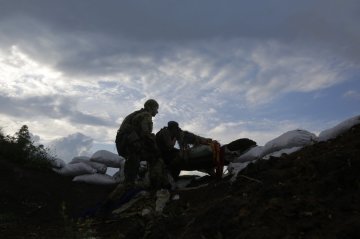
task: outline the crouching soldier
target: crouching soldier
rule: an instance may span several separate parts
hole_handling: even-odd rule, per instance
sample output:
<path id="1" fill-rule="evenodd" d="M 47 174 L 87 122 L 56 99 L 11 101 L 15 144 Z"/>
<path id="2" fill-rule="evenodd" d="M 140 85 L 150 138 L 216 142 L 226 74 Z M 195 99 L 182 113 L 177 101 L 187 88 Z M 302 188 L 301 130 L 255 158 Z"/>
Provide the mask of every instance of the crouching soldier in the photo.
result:
<path id="1" fill-rule="evenodd" d="M 132 187 L 139 173 L 140 161 L 147 161 L 149 166 L 149 173 L 151 185 L 155 190 L 162 188 L 166 182 L 164 182 L 164 165 L 159 151 L 156 144 L 155 136 L 152 132 L 153 126 L 152 118 L 158 113 L 159 105 L 155 100 L 149 98 L 145 103 L 143 108 L 132 113 L 125 118 L 117 132 L 115 143 L 119 155 L 125 158 L 124 174 L 125 176 L 125 185 Z"/>
<path id="2" fill-rule="evenodd" d="M 204 138 L 187 131 L 184 131 L 180 128 L 178 123 L 174 121 L 169 121 L 167 127 L 163 127 L 156 135 L 156 141 L 161 154 L 167 168 L 170 172 L 174 179 L 177 179 L 182 169 L 186 168 L 186 164 L 188 164 L 188 153 L 189 145 L 197 146 L 200 145 L 209 145 L 213 140 L 209 138 Z M 179 149 L 175 147 L 177 141 Z"/>

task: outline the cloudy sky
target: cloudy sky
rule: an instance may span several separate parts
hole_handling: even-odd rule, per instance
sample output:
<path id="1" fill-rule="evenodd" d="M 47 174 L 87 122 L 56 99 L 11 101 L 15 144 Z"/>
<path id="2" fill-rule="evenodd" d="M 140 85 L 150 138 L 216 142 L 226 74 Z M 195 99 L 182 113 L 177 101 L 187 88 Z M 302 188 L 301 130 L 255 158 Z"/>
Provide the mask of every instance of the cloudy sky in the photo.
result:
<path id="1" fill-rule="evenodd" d="M 360 97 L 360 0 L 269 0 L 265 1 L 247 0 L 105 0 L 0 0 L 0 126 L 5 133 L 13 134 L 24 124 L 44 143 L 52 142 L 58 146 L 58 152 L 66 158 L 79 153 L 85 154 L 98 149 L 105 149 L 115 152 L 114 139 L 118 127 L 124 116 L 141 107 L 147 98 L 155 98 L 160 104 L 159 114 L 153 119 L 156 132 L 170 120 L 177 120 L 182 128 L 207 137 L 212 137 L 224 144 L 239 138 L 251 138 L 261 145 L 287 131 L 299 128 L 317 133 L 359 113 Z"/>

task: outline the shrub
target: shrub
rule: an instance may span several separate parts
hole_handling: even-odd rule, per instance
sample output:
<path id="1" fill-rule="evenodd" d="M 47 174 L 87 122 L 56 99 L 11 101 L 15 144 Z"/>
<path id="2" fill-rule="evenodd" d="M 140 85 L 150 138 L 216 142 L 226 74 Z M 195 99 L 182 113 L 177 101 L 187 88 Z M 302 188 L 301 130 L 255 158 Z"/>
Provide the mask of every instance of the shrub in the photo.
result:
<path id="1" fill-rule="evenodd" d="M 15 136 L 4 135 L 0 128 L 0 158 L 11 161 L 15 163 L 21 164 L 28 167 L 34 168 L 49 169 L 50 167 L 50 156 L 47 149 L 45 149 L 43 145 L 36 146 L 31 139 L 31 135 L 29 131 L 28 126 L 23 125 L 15 135 Z"/>

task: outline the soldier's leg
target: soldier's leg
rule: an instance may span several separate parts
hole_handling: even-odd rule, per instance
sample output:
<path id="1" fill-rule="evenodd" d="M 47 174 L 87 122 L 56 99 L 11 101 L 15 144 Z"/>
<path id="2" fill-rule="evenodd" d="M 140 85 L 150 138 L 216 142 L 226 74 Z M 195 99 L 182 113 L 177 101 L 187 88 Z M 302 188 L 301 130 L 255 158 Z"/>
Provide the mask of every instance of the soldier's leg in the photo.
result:
<path id="1" fill-rule="evenodd" d="M 158 159 L 151 160 L 149 163 L 149 174 L 151 185 L 152 188 L 156 190 L 166 187 L 169 185 L 169 182 L 167 177 L 164 163 L 162 159 L 160 158 L 156 158 Z"/>
<path id="2" fill-rule="evenodd" d="M 171 174 L 174 179 L 177 180 L 180 173 L 184 165 L 184 161 L 180 154 L 177 154 L 172 160 L 168 167 Z"/>
<path id="3" fill-rule="evenodd" d="M 139 171 L 140 161 L 140 156 L 135 153 L 131 153 L 128 157 L 125 162 L 124 169 L 125 180 L 125 184 L 134 184 L 137 177 Z"/>

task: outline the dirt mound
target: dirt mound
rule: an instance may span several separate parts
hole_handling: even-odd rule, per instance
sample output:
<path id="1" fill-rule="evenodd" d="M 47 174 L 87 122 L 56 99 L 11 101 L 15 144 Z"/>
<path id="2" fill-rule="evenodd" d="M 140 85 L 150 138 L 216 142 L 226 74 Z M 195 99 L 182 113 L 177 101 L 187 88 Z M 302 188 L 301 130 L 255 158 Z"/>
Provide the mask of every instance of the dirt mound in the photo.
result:
<path id="1" fill-rule="evenodd" d="M 178 194 L 181 199 L 169 201 L 162 215 L 149 214 L 141 216 L 143 209 L 154 205 L 155 199 L 150 194 L 138 201 L 137 205 L 123 213 L 102 219 L 96 218 L 78 223 L 67 223 L 69 218 L 78 216 L 88 208 L 93 207 L 105 197 L 114 187 L 95 186 L 83 184 L 76 184 L 67 179 L 50 172 L 39 172 L 26 170 L 0 160 L 0 171 L 2 178 L 0 185 L 0 233 L 3 238 L 68 238 L 81 229 L 86 229 L 87 233 L 98 238 L 243 238 L 249 239 L 272 238 L 334 238 L 339 239 L 360 238 L 360 126 L 355 126 L 343 135 L 333 140 L 312 145 L 290 155 L 264 160 L 251 164 L 238 175 L 237 180 L 232 184 L 228 177 L 220 181 L 209 178 L 201 178 L 200 187 L 172 192 L 172 195 Z M 63 202 L 65 202 L 66 208 L 62 209 Z"/>

